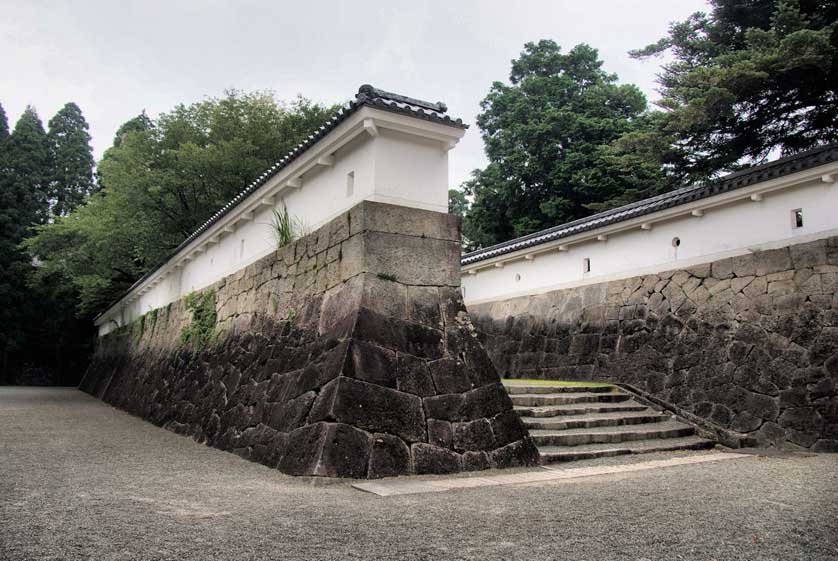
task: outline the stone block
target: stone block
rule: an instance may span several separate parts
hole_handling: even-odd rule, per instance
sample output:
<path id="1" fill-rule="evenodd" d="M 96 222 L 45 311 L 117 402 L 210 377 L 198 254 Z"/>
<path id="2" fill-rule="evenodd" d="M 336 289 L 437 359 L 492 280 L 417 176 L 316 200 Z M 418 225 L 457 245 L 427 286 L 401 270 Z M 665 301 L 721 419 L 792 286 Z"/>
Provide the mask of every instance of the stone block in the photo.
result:
<path id="1" fill-rule="evenodd" d="M 438 288 L 433 286 L 409 286 L 407 289 L 407 319 L 433 327 L 438 328 L 442 328 L 442 319 L 440 311 L 440 301 Z"/>
<path id="2" fill-rule="evenodd" d="M 480 451 L 467 451 L 462 454 L 462 467 L 463 471 L 475 471 L 489 469 L 491 466 L 489 456 L 486 452 Z"/>
<path id="3" fill-rule="evenodd" d="M 293 475 L 312 475 L 330 477 L 343 477 L 360 478 L 365 476 L 370 453 L 370 439 L 368 434 L 353 427 L 344 424 L 323 422 L 309 425 L 296 430 L 289 435 L 286 451 L 278 466 L 281 471 Z"/>
<path id="4" fill-rule="evenodd" d="M 330 250 L 336 247 L 339 247 L 339 244 L 348 238 L 350 234 L 350 225 L 349 221 L 350 217 L 350 212 L 346 212 L 333 219 L 328 226 L 329 228 L 329 233 L 328 244 Z"/>
<path id="5" fill-rule="evenodd" d="M 798 269 L 827 264 L 826 241 L 822 239 L 806 243 L 800 243 L 792 245 L 789 248 L 791 257 L 794 267 Z"/>
<path id="6" fill-rule="evenodd" d="M 491 450 L 495 448 L 495 443 L 490 422 L 486 418 L 481 418 L 473 421 L 453 424 L 453 445 L 456 450 L 461 451 L 470 451 Z"/>
<path id="7" fill-rule="evenodd" d="M 497 446 L 503 446 L 522 439 L 528 435 L 528 431 L 518 415 L 515 411 L 505 411 L 491 418 L 491 422 L 492 430 Z"/>
<path id="8" fill-rule="evenodd" d="M 712 264 L 708 263 L 697 265 L 687 269 L 690 274 L 701 279 L 708 278 L 711 274 L 711 265 Z"/>
<path id="9" fill-rule="evenodd" d="M 354 334 L 357 339 L 374 343 L 385 348 L 395 349 L 421 358 L 434 359 L 441 358 L 443 351 L 443 332 L 417 323 L 392 318 L 362 307 L 358 311 L 355 326 Z"/>
<path id="10" fill-rule="evenodd" d="M 361 293 L 361 306 L 382 315 L 397 319 L 410 319 L 408 308 L 408 287 L 401 283 L 386 277 L 366 273 L 361 275 L 363 279 L 363 285 Z M 431 325 L 437 327 L 438 325 Z"/>
<path id="11" fill-rule="evenodd" d="M 271 405 L 269 411 L 269 416 L 267 421 L 267 425 L 279 432 L 290 432 L 302 426 L 303 425 L 316 396 L 315 392 L 309 391 L 296 398 Z"/>
<path id="12" fill-rule="evenodd" d="M 445 474 L 458 472 L 462 469 L 461 458 L 459 454 L 448 449 L 424 443 L 417 443 L 412 445 L 411 450 L 416 474 Z"/>
<path id="13" fill-rule="evenodd" d="M 460 242 L 460 217 L 450 214 L 376 202 L 366 201 L 350 210 L 351 228 L 351 234 L 363 231 L 379 232 L 393 234 L 403 234 L 423 238 Z"/>
<path id="14" fill-rule="evenodd" d="M 468 377 L 464 364 L 453 358 L 443 358 L 428 363 L 428 366 L 432 380 L 437 391 L 444 394 L 461 393 L 472 389 L 472 384 Z"/>
<path id="15" fill-rule="evenodd" d="M 732 278 L 734 275 L 734 265 L 733 258 L 726 259 L 723 259 L 716 261 L 711 264 L 712 277 L 720 280 Z"/>
<path id="16" fill-rule="evenodd" d="M 500 468 L 518 467 L 538 464 L 540 460 L 537 448 L 529 436 L 527 437 L 497 449 L 491 452 L 490 457 L 493 467 Z"/>
<path id="17" fill-rule="evenodd" d="M 804 294 L 790 293 L 780 296 L 776 296 L 774 300 L 774 305 L 778 314 L 792 314 L 797 312 L 802 304 L 806 301 L 806 297 Z"/>
<path id="18" fill-rule="evenodd" d="M 754 252 L 754 258 L 755 272 L 756 276 L 764 276 L 773 273 L 792 269 L 793 265 L 788 247 L 783 248 Z"/>
<path id="19" fill-rule="evenodd" d="M 400 391 L 424 397 L 434 395 L 436 392 L 427 362 L 424 360 L 408 354 L 399 353 L 397 363 L 395 375 L 396 379 L 396 388 Z"/>
<path id="20" fill-rule="evenodd" d="M 386 387 L 397 388 L 397 356 L 395 352 L 364 341 L 354 340 L 351 344 L 349 356 L 343 375 L 359 380 Z"/>
<path id="21" fill-rule="evenodd" d="M 763 277 L 755 277 L 749 284 L 743 288 L 742 292 L 748 297 L 753 298 L 766 293 L 767 292 L 768 284 L 767 280 Z"/>
<path id="22" fill-rule="evenodd" d="M 726 280 L 721 280 L 717 283 L 712 286 L 709 290 L 710 295 L 715 295 L 720 293 L 725 290 L 728 290 L 731 286 L 731 279 L 724 279 Z"/>
<path id="23" fill-rule="evenodd" d="M 760 427 L 763 421 L 761 418 L 754 415 L 748 411 L 743 411 L 735 415 L 731 423 L 731 427 L 734 431 L 746 433 L 751 432 Z"/>
<path id="24" fill-rule="evenodd" d="M 407 474 L 411 472 L 410 451 L 407 445 L 400 439 L 394 435 L 377 433 L 372 435 L 367 478 L 374 478 L 390 477 Z"/>
<path id="25" fill-rule="evenodd" d="M 744 255 L 733 257 L 733 272 L 738 277 L 755 276 L 756 272 L 754 254 L 749 253 Z"/>
<path id="26" fill-rule="evenodd" d="M 422 238 L 412 235 L 377 232 L 366 232 L 362 234 L 364 257 L 364 270 L 372 274 L 393 276 L 402 284 L 434 286 L 460 286 L 459 269 L 460 245 L 458 241 Z M 435 263 L 435 266 L 429 267 L 427 263 Z"/>
<path id="27" fill-rule="evenodd" d="M 465 403 L 465 399 L 464 394 L 444 394 L 423 398 L 423 404 L 427 417 L 436 419 L 452 421 L 460 421 L 465 419 L 464 411 Z"/>
<path id="28" fill-rule="evenodd" d="M 471 420 L 481 418 L 491 417 L 501 412 L 511 410 L 511 401 L 504 387 L 499 383 L 497 383 L 472 390 L 463 394 L 464 399 L 462 412 L 465 420 Z"/>
<path id="29" fill-rule="evenodd" d="M 691 278 L 691 274 L 688 271 L 680 270 L 673 275 L 671 279 L 672 283 L 680 287 L 685 283 Z"/>
<path id="30" fill-rule="evenodd" d="M 769 283 L 777 281 L 783 281 L 792 280 L 795 276 L 795 270 L 789 270 L 768 274 L 765 278 Z"/>
<path id="31" fill-rule="evenodd" d="M 427 419 L 428 441 L 429 443 L 439 447 L 451 449 L 453 446 L 453 430 L 451 422 L 435 419 Z"/>
<path id="32" fill-rule="evenodd" d="M 384 432 L 396 435 L 408 442 L 422 441 L 426 439 L 424 415 L 421 398 L 403 392 L 340 376 L 324 387 L 313 404 L 308 421 L 312 423 L 328 419 L 333 420 L 374 432 Z"/>

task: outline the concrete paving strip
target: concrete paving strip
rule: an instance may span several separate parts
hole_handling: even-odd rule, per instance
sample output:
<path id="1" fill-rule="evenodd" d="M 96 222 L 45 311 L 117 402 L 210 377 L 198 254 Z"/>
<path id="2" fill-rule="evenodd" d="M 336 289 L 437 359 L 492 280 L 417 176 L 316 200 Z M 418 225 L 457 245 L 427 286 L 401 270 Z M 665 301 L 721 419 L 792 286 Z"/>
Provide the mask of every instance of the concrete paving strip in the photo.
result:
<path id="1" fill-rule="evenodd" d="M 556 466 L 544 466 L 536 470 L 517 473 L 492 476 L 458 477 L 420 481 L 412 479 L 402 479 L 398 478 L 351 484 L 354 488 L 381 496 L 388 496 L 412 494 L 435 493 L 459 489 L 518 484 L 529 484 L 559 480 L 642 471 L 661 468 L 753 457 L 753 455 L 723 452 L 686 457 L 635 463 L 631 464 L 573 468 L 563 468 Z"/>

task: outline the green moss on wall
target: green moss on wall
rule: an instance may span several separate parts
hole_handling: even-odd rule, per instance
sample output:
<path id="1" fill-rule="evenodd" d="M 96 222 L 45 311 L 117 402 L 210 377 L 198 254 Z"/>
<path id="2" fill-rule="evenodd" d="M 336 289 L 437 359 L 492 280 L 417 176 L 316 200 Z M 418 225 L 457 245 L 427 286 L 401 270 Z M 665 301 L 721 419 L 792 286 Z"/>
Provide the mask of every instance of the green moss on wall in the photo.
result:
<path id="1" fill-rule="evenodd" d="M 216 329 L 217 317 L 215 295 L 211 289 L 203 292 L 194 292 L 187 295 L 184 299 L 185 306 L 192 314 L 191 322 L 183 328 L 179 343 L 179 348 L 189 348 L 195 352 L 200 352 L 213 342 L 216 336 Z"/>

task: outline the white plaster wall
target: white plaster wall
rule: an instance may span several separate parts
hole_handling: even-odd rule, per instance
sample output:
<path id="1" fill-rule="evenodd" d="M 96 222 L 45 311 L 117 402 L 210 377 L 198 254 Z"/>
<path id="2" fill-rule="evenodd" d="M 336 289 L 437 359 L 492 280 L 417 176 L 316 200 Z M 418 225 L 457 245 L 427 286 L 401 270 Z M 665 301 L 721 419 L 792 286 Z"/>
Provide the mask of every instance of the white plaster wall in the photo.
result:
<path id="1" fill-rule="evenodd" d="M 365 133 L 355 138 L 335 152 L 333 165 L 317 167 L 305 174 L 301 189 L 285 189 L 276 199 L 274 207 L 260 206 L 252 220 L 236 223 L 234 232 L 224 234 L 217 244 L 205 246 L 206 250 L 174 271 L 158 284 L 131 303 L 119 302 L 117 318 L 103 319 L 98 334 L 103 335 L 154 309 L 165 306 L 191 292 L 208 286 L 276 250 L 276 240 L 273 233 L 273 209 L 285 205 L 290 215 L 304 224 L 303 233 L 311 232 L 362 201 L 371 200 L 447 212 L 448 166 L 447 150 L 441 142 L 380 128 L 378 136 L 373 137 Z M 352 192 L 348 190 L 347 177 L 350 172 L 354 175 Z"/>
<path id="2" fill-rule="evenodd" d="M 591 241 L 570 245 L 564 253 L 556 250 L 536 255 L 532 260 L 519 259 L 505 263 L 504 268 L 483 268 L 476 274 L 464 274 L 462 280 L 465 303 L 477 303 L 642 274 L 688 266 L 743 253 L 766 246 L 788 245 L 798 239 L 803 241 L 838 228 L 838 185 L 814 180 L 801 185 L 767 193 L 762 201 L 754 202 L 747 199 L 707 210 L 702 218 L 686 215 L 663 222 L 654 222 L 652 230 L 633 229 L 609 235 L 607 241 Z M 791 210 L 803 208 L 804 227 L 792 228 Z M 587 257 L 591 262 L 591 273 L 583 273 L 583 261 Z M 671 243 L 676 236 L 681 240 L 680 246 L 676 248 Z M 705 199 L 711 205 L 712 199 Z"/>
<path id="3" fill-rule="evenodd" d="M 375 180 L 374 193 L 368 200 L 408 206 L 419 206 L 424 209 L 447 213 L 448 209 L 448 151 L 442 149 L 439 141 L 409 136 L 403 133 L 384 129 L 375 145 Z M 439 189 L 442 184 L 445 188 Z"/>

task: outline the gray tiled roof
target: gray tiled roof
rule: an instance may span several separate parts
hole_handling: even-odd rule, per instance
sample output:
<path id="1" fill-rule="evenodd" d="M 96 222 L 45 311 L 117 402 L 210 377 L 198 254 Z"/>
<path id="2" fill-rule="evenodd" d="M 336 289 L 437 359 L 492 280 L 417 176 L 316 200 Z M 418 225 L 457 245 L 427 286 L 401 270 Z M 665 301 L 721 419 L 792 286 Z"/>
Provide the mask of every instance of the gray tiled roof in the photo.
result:
<path id="1" fill-rule="evenodd" d="M 434 103 L 427 102 L 378 89 L 368 85 L 361 85 L 354 100 L 339 109 L 333 117 L 257 178 L 203 224 L 177 247 L 169 257 L 173 256 L 215 222 L 234 208 L 249 195 L 263 185 L 351 115 L 361 108 L 366 106 L 401 114 L 424 120 L 464 129 L 469 128 L 459 119 L 453 119 L 446 114 L 447 108 L 445 104 L 440 102 Z"/>
<path id="2" fill-rule="evenodd" d="M 360 87 L 354 99 L 342 107 L 325 123 L 248 185 L 231 200 L 214 214 L 171 252 L 167 256 L 163 261 L 144 275 L 113 303 L 118 301 L 149 277 L 165 263 L 224 216 L 234 209 L 251 194 L 286 167 L 350 116 L 363 107 L 370 107 L 461 129 L 469 128 L 460 118 L 454 119 L 447 115 L 447 106 L 441 102 L 432 103 L 375 88 L 367 84 Z"/>
<path id="3" fill-rule="evenodd" d="M 838 144 L 831 144 L 743 170 L 723 177 L 717 180 L 680 189 L 544 230 L 463 255 L 461 261 L 462 265 L 468 265 L 512 252 L 554 241 L 605 226 L 650 214 L 662 210 L 699 200 L 828 163 L 838 161 Z"/>

